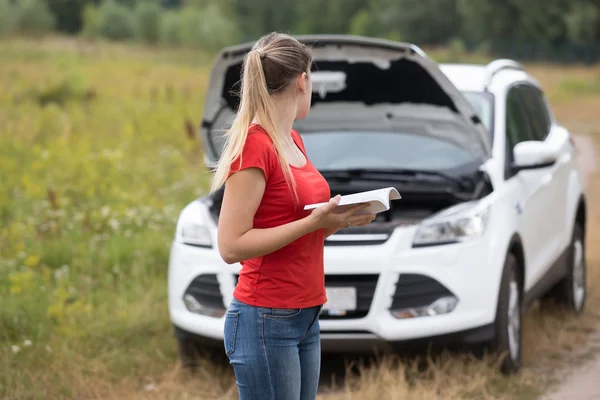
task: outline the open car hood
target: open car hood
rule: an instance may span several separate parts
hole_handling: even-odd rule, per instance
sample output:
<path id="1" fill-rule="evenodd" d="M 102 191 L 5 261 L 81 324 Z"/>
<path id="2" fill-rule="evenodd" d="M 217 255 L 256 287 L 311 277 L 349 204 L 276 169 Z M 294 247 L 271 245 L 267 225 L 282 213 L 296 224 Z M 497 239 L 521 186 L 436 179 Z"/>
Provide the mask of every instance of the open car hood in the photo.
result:
<path id="1" fill-rule="evenodd" d="M 313 56 L 312 72 L 313 88 L 312 106 L 308 117 L 295 122 L 294 126 L 300 133 L 329 130 L 370 130 L 401 131 L 433 136 L 450 142 L 467 150 L 484 161 L 491 156 L 491 137 L 468 101 L 424 52 L 412 44 L 362 37 L 343 35 L 309 35 L 295 37 L 312 48 Z M 223 133 L 230 127 L 240 100 L 235 94 L 239 89 L 239 81 L 244 57 L 254 43 L 247 43 L 223 49 L 213 65 L 205 101 L 201 133 L 205 149 L 205 161 L 208 166 L 214 165 L 221 153 L 224 142 Z"/>

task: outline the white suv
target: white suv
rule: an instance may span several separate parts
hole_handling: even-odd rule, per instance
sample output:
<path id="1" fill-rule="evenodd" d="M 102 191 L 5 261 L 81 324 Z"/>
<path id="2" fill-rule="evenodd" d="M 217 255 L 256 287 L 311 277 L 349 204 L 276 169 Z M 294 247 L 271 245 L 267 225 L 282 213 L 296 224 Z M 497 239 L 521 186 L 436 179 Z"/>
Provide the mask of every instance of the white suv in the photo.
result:
<path id="1" fill-rule="evenodd" d="M 496 353 L 507 352 L 502 371 L 518 371 L 521 359 L 521 315 L 536 298 L 555 299 L 577 314 L 583 310 L 586 293 L 586 269 L 584 251 L 586 204 L 582 179 L 576 168 L 571 135 L 554 118 L 538 82 L 512 60 L 498 60 L 486 65 L 437 65 L 415 45 L 354 36 L 320 35 L 297 38 L 313 47 L 313 105 L 308 118 L 296 122 L 311 160 L 329 182 L 333 196 L 394 185 L 403 197 L 368 226 L 343 229 L 325 241 L 325 283 L 329 300 L 321 315 L 322 351 L 350 351 L 395 348 L 415 341 L 485 345 Z M 224 314 L 231 299 L 240 265 L 223 263 L 217 248 L 217 226 L 222 192 L 192 201 L 180 214 L 171 250 L 168 281 L 169 309 L 183 361 L 192 361 L 198 343 L 213 343 L 222 350 Z M 230 124 L 239 100 L 233 93 L 239 80 L 242 61 L 251 43 L 223 49 L 212 70 L 201 129 L 207 166 L 213 167 L 223 146 L 222 133 Z"/>

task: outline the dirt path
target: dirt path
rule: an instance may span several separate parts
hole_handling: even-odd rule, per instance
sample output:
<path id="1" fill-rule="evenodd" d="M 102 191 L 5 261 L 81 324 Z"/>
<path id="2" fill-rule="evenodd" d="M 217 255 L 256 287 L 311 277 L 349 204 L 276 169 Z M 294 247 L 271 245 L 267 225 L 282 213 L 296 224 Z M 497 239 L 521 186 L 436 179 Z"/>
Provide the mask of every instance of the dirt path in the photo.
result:
<path id="1" fill-rule="evenodd" d="M 542 400 L 600 400 L 600 385 L 597 384 L 600 377 L 600 330 L 594 334 L 586 348 L 588 354 L 594 358 L 569 371 L 563 371 L 562 376 L 563 380 L 559 386 L 545 396 Z"/>
<path id="2" fill-rule="evenodd" d="M 585 353 L 592 358 L 592 359 L 577 367 L 561 372 L 559 378 L 563 381 L 553 390 L 549 391 L 543 400 L 600 400 L 600 356 L 600 326 L 599 329 L 591 338 L 585 349 Z M 575 137 L 575 144 L 577 148 L 578 167 L 586 179 L 587 183 L 591 183 L 591 176 L 599 169 L 596 151 L 595 152 L 596 145 L 590 137 L 581 135 Z M 589 284 L 595 284 L 593 281 Z"/>
<path id="3" fill-rule="evenodd" d="M 561 385 L 558 391 L 544 398 L 544 400 L 600 400 L 600 387 L 597 382 L 600 376 L 600 357 L 594 361 L 587 364 L 579 369 Z"/>

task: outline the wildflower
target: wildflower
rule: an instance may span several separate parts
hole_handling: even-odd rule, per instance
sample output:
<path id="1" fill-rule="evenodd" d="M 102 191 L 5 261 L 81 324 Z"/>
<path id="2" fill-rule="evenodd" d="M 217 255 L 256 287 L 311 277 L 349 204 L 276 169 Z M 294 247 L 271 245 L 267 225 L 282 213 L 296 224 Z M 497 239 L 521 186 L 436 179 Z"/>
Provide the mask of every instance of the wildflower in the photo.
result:
<path id="1" fill-rule="evenodd" d="M 68 275 L 69 271 L 69 265 L 62 265 L 62 266 L 54 271 L 54 277 L 57 281 Z"/>
<path id="2" fill-rule="evenodd" d="M 111 218 L 108 223 L 113 230 L 113 231 L 117 231 L 119 229 L 120 225 L 119 221 L 113 218 Z"/>
<path id="3" fill-rule="evenodd" d="M 32 344 L 31 340 L 27 339 L 26 339 L 23 344 L 24 347 L 28 347 L 32 345 Z"/>
<path id="4" fill-rule="evenodd" d="M 10 284 L 9 289 L 10 294 L 17 294 L 21 293 L 25 290 L 29 290 L 33 287 L 35 275 L 32 271 L 28 270 L 21 272 L 14 272 L 10 274 L 8 279 Z"/>
<path id="5" fill-rule="evenodd" d="M 49 316 L 55 319 L 61 319 L 64 314 L 62 308 L 59 304 L 55 303 L 48 308 L 47 313 Z"/>
<path id="6" fill-rule="evenodd" d="M 21 350 L 19 346 L 15 345 L 13 345 L 12 344 L 11 349 L 14 354 L 16 354 Z"/>
<path id="7" fill-rule="evenodd" d="M 40 261 L 40 257 L 35 255 L 29 255 L 24 261 L 25 266 L 32 268 L 38 265 L 39 261 Z"/>

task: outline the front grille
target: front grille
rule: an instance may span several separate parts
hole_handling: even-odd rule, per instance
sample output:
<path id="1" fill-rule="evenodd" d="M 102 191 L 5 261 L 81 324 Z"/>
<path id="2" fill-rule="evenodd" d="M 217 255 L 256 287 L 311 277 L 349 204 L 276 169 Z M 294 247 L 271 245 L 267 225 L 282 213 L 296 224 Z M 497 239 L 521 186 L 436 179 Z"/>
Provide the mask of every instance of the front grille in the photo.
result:
<path id="1" fill-rule="evenodd" d="M 325 287 L 352 287 L 356 288 L 357 299 L 356 304 L 356 310 L 347 312 L 344 316 L 329 315 L 324 311 L 319 318 L 325 320 L 351 319 L 362 318 L 366 316 L 369 312 L 378 280 L 379 275 L 375 274 L 360 274 L 355 275 L 325 275 Z"/>
<path id="2" fill-rule="evenodd" d="M 380 245 L 385 243 L 389 239 L 390 235 L 386 234 L 336 234 L 331 236 L 325 240 L 325 246 L 357 246 Z"/>
<path id="3" fill-rule="evenodd" d="M 401 274 L 397 282 L 395 292 L 390 310 L 401 310 L 409 308 L 420 307 L 429 305 L 440 298 L 454 295 L 446 287 L 436 280 L 426 276 L 418 274 Z"/>
<path id="4" fill-rule="evenodd" d="M 395 228 L 387 225 L 373 225 L 375 226 L 355 227 L 345 228 L 341 229 L 334 234 L 325 239 L 325 246 L 351 246 L 378 245 L 385 244 Z"/>
<path id="5" fill-rule="evenodd" d="M 225 307 L 223 301 L 219 283 L 216 274 L 204 274 L 198 276 L 193 280 L 185 291 L 184 296 L 188 295 L 192 295 L 202 306 L 217 309 L 224 309 Z"/>
<path id="6" fill-rule="evenodd" d="M 359 275 L 325 275 L 325 287 L 352 287 L 356 288 L 357 299 L 356 306 L 356 310 L 347 312 L 345 316 L 328 315 L 325 311 L 321 314 L 320 319 L 353 319 L 365 317 L 368 313 L 372 302 L 378 279 L 378 275 L 374 274 L 363 274 Z M 234 285 L 237 285 L 239 276 L 240 275 L 234 274 Z"/>

